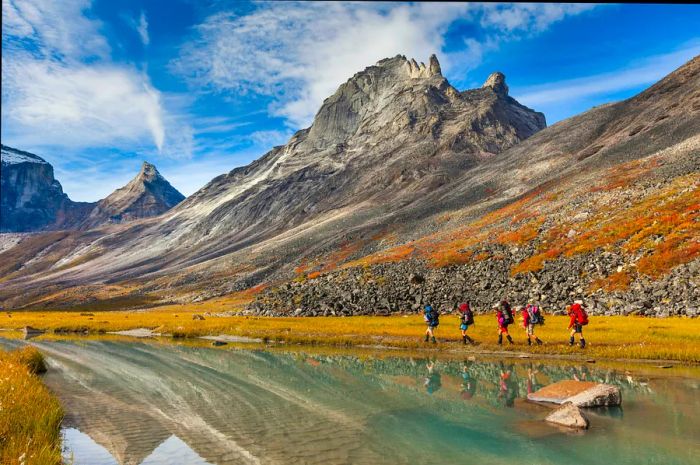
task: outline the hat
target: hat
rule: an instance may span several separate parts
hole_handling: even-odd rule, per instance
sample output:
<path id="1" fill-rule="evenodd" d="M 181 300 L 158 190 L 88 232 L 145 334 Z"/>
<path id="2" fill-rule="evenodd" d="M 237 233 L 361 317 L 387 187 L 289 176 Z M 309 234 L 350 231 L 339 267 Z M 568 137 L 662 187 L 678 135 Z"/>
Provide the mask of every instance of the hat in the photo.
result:
<path id="1" fill-rule="evenodd" d="M 459 310 L 462 311 L 466 311 L 468 308 L 468 304 L 466 303 L 461 303 L 459 306 Z"/>

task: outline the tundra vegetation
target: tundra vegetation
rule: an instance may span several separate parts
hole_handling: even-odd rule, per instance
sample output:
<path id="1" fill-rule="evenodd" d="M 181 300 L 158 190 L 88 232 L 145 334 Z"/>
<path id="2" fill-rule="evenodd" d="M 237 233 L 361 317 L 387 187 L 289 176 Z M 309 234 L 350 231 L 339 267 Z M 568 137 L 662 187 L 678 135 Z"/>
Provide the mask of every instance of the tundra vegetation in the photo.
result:
<path id="1" fill-rule="evenodd" d="M 46 370 L 42 354 L 35 347 L 27 347 L 12 351 L 0 350 L 0 463 L 10 465 L 61 465 L 62 461 L 60 441 L 60 425 L 63 418 L 63 410 L 58 400 L 44 385 L 37 375 Z"/>
<path id="2" fill-rule="evenodd" d="M 546 343 L 541 346 L 526 347 L 524 332 L 520 322 L 510 326 L 516 345 L 500 347 L 496 343 L 496 320 L 493 314 L 476 315 L 476 323 L 469 331 L 470 336 L 478 342 L 477 346 L 462 346 L 457 315 L 444 314 L 437 332 L 439 344 L 426 346 L 421 339 L 424 328 L 422 317 L 418 315 L 331 317 L 261 317 L 215 313 L 223 305 L 219 302 L 206 302 L 199 305 L 175 306 L 146 311 L 94 312 L 19 312 L 0 314 L 0 328 L 19 329 L 27 325 L 60 334 L 93 334 L 142 328 L 148 328 L 161 335 L 179 338 L 189 338 L 211 335 L 230 335 L 261 339 L 271 343 L 364 347 L 377 346 L 411 349 L 428 347 L 437 351 L 453 350 L 468 353 L 503 351 L 515 354 L 525 352 L 537 355 L 558 355 L 607 359 L 643 359 L 672 360 L 693 363 L 700 363 L 700 319 L 680 318 L 661 319 L 626 316 L 594 317 L 584 331 L 589 344 L 584 351 L 568 345 L 568 316 L 547 315 L 546 325 L 537 327 L 537 335 Z M 194 315 L 201 315 L 204 319 L 193 319 Z"/>

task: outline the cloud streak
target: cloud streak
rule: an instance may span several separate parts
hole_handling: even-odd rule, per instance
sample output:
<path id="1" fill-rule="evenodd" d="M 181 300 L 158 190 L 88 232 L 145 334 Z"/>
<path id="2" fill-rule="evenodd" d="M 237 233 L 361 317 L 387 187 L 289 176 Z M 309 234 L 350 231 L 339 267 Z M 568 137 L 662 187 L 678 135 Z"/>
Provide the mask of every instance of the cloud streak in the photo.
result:
<path id="1" fill-rule="evenodd" d="M 652 84 L 700 53 L 700 43 L 695 43 L 671 53 L 654 56 L 647 59 L 642 63 L 619 71 L 604 73 L 519 89 L 512 91 L 519 101 L 526 105 L 536 107 L 554 103 L 564 103 L 580 100 L 589 97 L 610 94 Z"/>

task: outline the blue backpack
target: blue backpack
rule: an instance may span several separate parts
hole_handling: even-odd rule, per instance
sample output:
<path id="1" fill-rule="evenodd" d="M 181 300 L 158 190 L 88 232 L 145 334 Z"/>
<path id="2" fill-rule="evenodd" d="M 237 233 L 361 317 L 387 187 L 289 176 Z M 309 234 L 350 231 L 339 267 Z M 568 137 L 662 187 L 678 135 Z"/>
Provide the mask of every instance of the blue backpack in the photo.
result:
<path id="1" fill-rule="evenodd" d="M 437 311 L 432 308 L 432 306 L 426 306 L 426 307 L 424 311 L 425 314 L 429 324 L 433 327 L 437 327 L 439 324 L 439 315 Z"/>

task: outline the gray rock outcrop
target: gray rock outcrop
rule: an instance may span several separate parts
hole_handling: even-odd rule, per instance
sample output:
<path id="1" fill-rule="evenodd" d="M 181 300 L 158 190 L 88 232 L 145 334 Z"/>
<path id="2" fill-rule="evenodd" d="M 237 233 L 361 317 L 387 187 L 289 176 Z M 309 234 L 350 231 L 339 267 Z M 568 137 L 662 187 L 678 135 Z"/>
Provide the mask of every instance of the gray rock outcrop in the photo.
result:
<path id="1" fill-rule="evenodd" d="M 589 425 L 589 421 L 581 409 L 571 402 L 566 402 L 550 413 L 544 420 L 548 422 L 560 426 L 577 429 L 588 429 Z"/>

